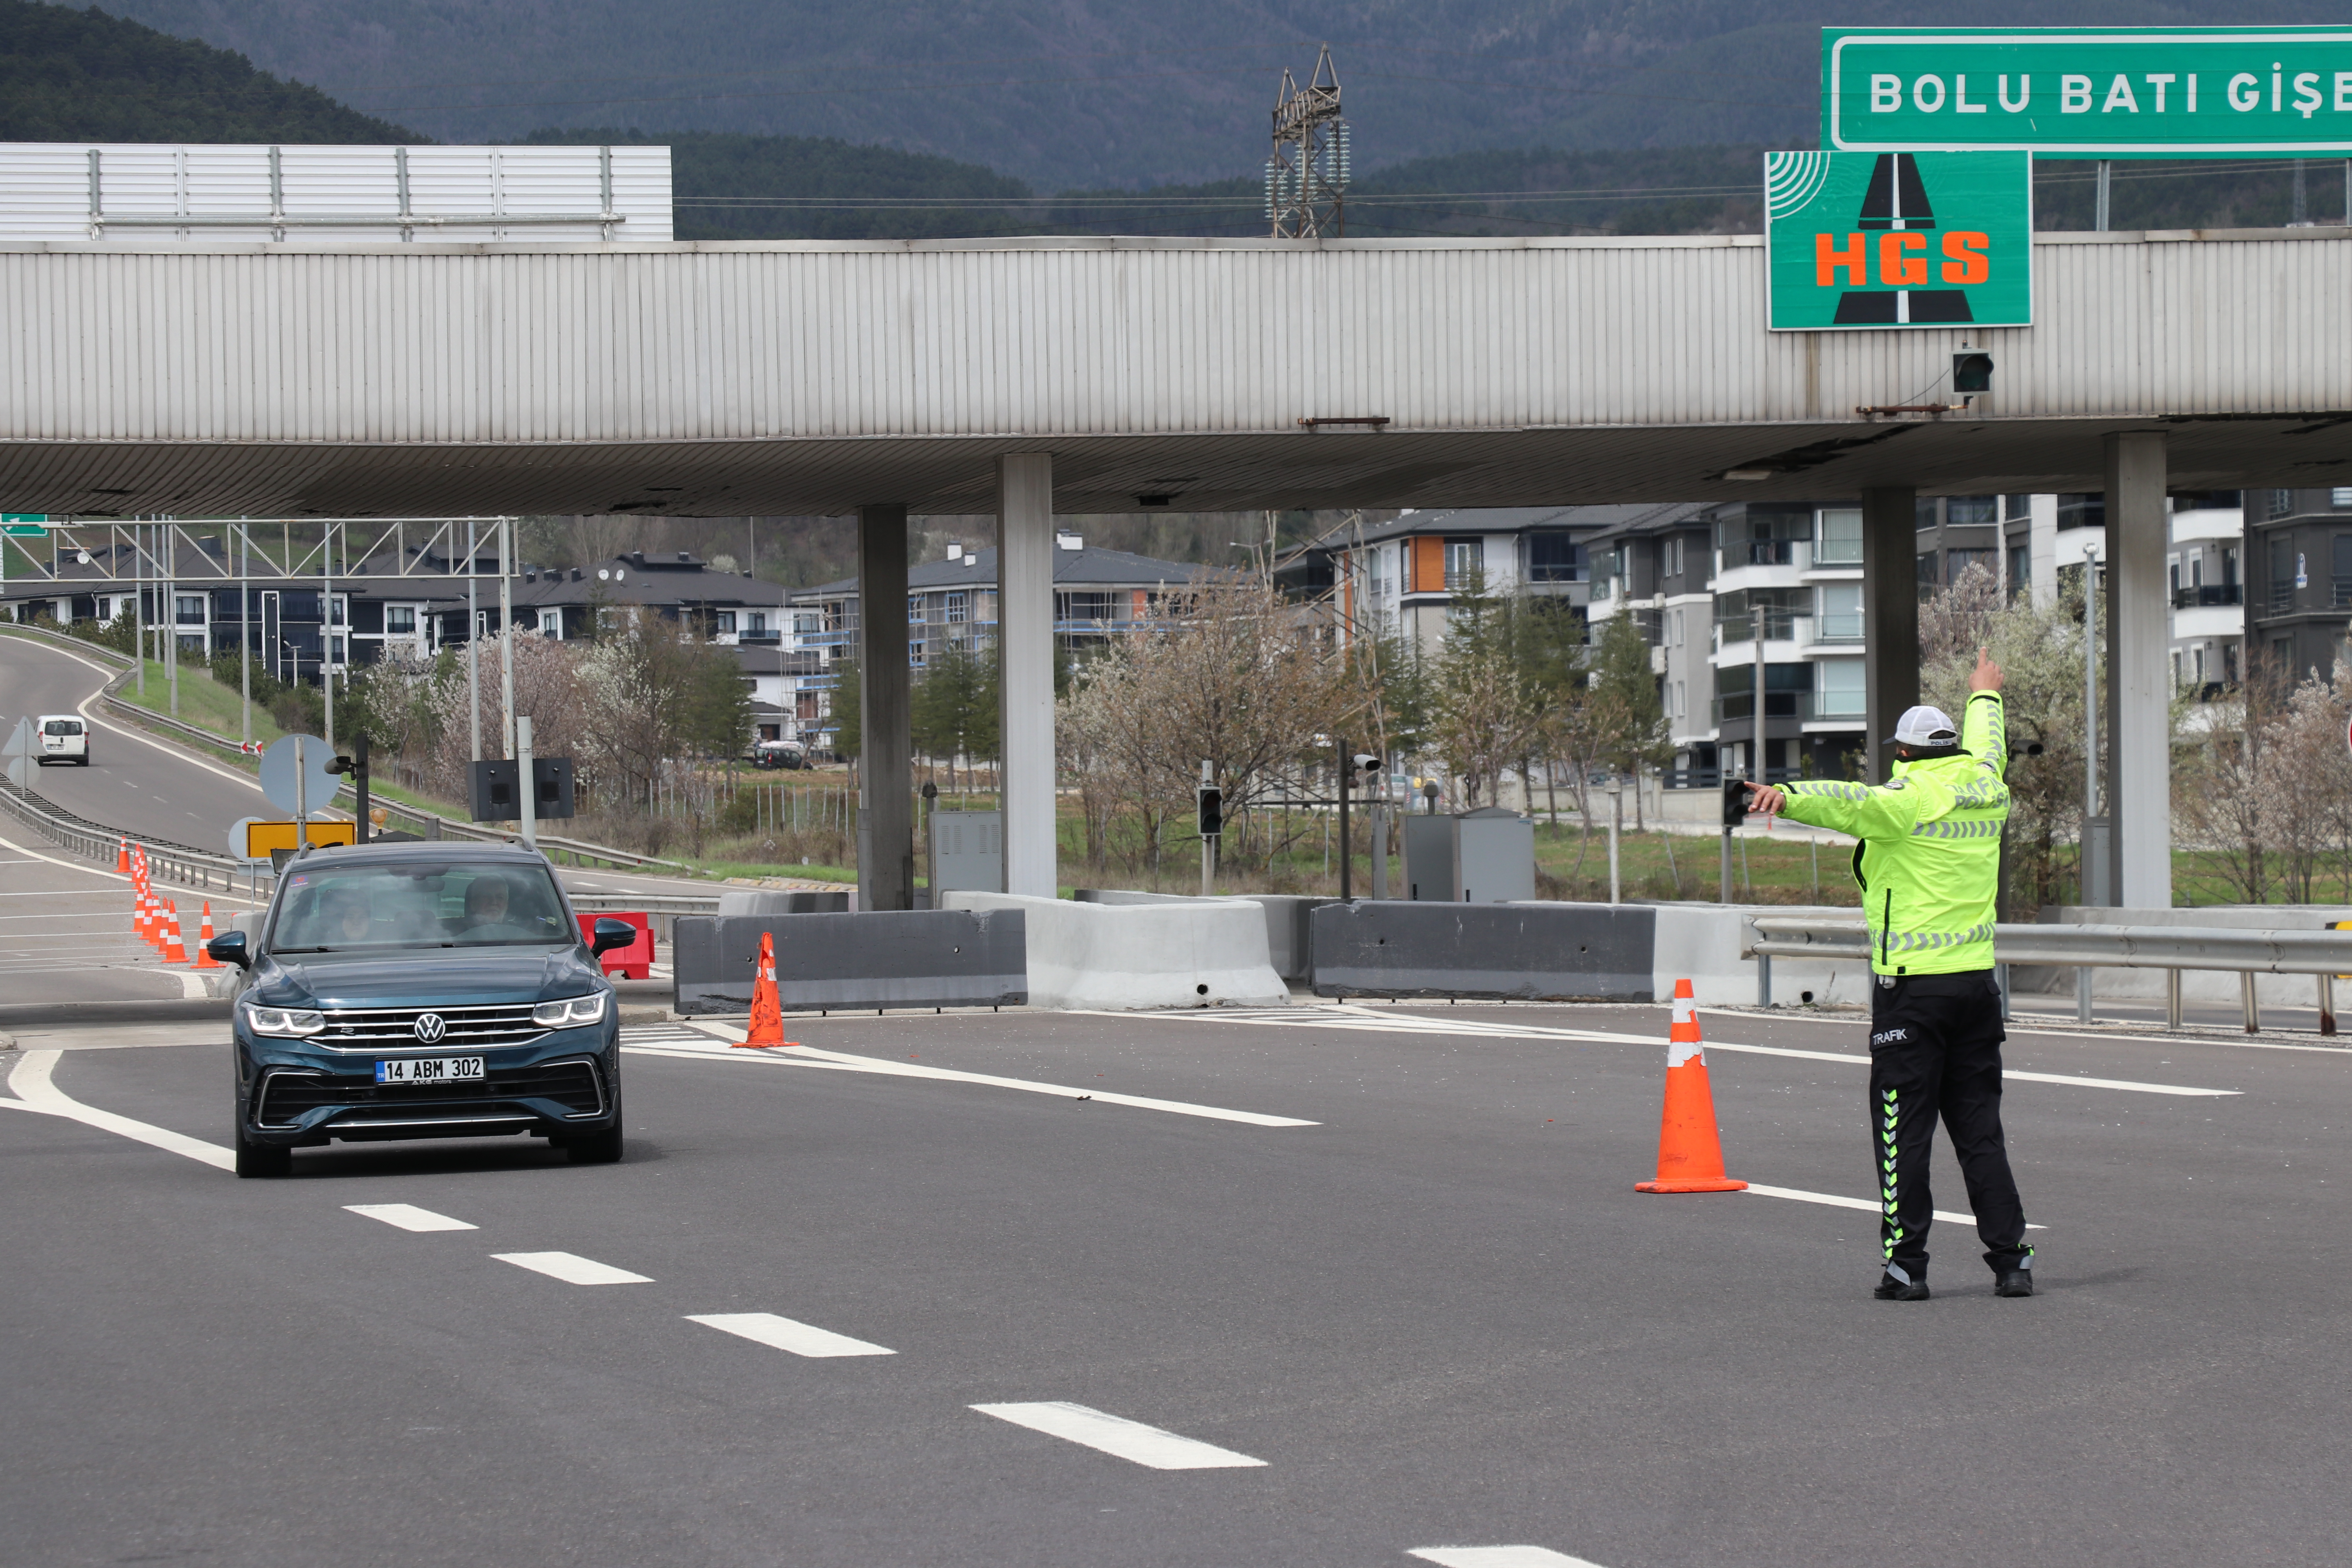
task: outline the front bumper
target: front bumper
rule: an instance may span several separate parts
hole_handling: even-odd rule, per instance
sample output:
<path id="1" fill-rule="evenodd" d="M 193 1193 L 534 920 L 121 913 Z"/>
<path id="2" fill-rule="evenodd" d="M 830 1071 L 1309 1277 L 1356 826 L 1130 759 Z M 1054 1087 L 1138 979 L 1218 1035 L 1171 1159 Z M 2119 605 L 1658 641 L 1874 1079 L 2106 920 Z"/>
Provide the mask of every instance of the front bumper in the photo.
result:
<path id="1" fill-rule="evenodd" d="M 617 1022 L 551 1032 L 526 1045 L 469 1050 L 355 1052 L 319 1049 L 302 1041 L 252 1036 L 239 1017 L 236 1028 L 239 1120 L 244 1139 L 252 1143 L 289 1147 L 314 1146 L 334 1141 L 372 1141 L 536 1134 L 556 1140 L 613 1127 L 618 1112 Z M 459 1053 L 484 1057 L 482 1080 L 427 1085 L 376 1084 L 375 1062 L 382 1058 Z"/>

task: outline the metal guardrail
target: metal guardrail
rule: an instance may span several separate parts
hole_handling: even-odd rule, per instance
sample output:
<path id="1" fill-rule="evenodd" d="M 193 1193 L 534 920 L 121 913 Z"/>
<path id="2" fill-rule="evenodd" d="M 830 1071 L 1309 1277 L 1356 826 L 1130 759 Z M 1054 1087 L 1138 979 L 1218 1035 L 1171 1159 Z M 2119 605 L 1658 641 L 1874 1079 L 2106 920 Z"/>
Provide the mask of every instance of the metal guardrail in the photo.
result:
<path id="1" fill-rule="evenodd" d="M 133 835 L 77 816 L 34 793 L 0 781 L 0 810 L 66 850 L 110 870 L 124 840 L 144 848 L 152 874 L 158 879 L 204 890 L 234 891 L 241 882 L 257 893 L 274 879 L 246 862 L 220 854 Z"/>
<path id="2" fill-rule="evenodd" d="M 2252 977 L 2259 973 L 2309 974 L 2316 978 L 2322 1035 L 2335 1035 L 2334 979 L 2352 972 L 2352 931 L 2210 927 L 2004 923 L 1994 927 L 1995 963 L 2084 968 L 2156 968 L 2167 971 L 2167 1028 L 2179 1029 L 2182 1022 L 2180 974 L 2190 970 L 2239 973 L 2246 1033 L 2259 1032 L 2259 1014 Z M 1759 959 L 1759 997 L 1769 1005 L 1769 961 L 1773 956 L 1869 959 L 1868 926 L 1864 921 L 1757 915 L 1742 922 L 1741 956 Z"/>

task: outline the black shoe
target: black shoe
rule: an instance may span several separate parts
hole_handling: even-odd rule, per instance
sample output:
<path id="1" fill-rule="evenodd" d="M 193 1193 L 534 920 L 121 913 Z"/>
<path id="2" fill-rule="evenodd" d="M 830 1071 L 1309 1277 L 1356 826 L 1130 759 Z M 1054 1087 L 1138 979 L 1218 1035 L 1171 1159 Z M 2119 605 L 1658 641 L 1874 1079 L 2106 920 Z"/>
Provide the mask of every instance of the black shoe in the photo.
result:
<path id="1" fill-rule="evenodd" d="M 1923 1300 L 1930 1298 L 1929 1289 L 1925 1279 L 1903 1280 L 1890 1273 L 1884 1275 L 1873 1293 L 1875 1299 L 1885 1300 Z"/>
<path id="2" fill-rule="evenodd" d="M 1995 1294 L 1999 1297 L 2030 1297 L 2035 1293 L 2031 1269 L 2019 1268 L 1996 1272 Z"/>

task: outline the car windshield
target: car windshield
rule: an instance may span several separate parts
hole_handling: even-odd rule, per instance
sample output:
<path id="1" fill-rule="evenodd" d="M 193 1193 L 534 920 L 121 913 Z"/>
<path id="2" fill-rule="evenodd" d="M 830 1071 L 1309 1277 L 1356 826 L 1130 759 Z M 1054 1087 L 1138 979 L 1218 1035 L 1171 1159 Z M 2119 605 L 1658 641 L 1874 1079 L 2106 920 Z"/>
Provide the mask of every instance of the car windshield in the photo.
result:
<path id="1" fill-rule="evenodd" d="M 542 867 L 509 862 L 453 862 L 410 865 L 309 866 L 289 871 L 272 923 L 268 946 L 278 953 L 538 944 L 578 941 L 549 872 Z"/>

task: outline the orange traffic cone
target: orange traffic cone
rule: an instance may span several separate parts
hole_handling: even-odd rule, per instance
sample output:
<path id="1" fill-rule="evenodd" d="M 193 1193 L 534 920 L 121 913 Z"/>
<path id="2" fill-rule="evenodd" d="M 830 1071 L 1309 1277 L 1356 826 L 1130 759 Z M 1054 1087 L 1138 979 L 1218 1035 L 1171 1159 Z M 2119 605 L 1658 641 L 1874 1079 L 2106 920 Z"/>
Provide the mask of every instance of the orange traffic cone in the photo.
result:
<path id="1" fill-rule="evenodd" d="M 152 946 L 161 948 L 154 902 L 151 894 L 142 888 L 136 895 L 136 913 L 134 919 L 134 929 L 139 938 Z"/>
<path id="2" fill-rule="evenodd" d="M 174 905 L 165 904 L 162 947 L 163 962 L 167 964 L 185 964 L 188 961 L 183 943 L 179 921 Z"/>
<path id="3" fill-rule="evenodd" d="M 194 967 L 200 969 L 215 969 L 226 967 L 210 955 L 209 946 L 215 935 L 208 900 L 204 903 L 198 947 L 195 954 Z"/>
<path id="4" fill-rule="evenodd" d="M 737 1048 L 757 1048 L 794 1046 L 798 1043 L 783 1039 L 780 999 L 776 979 L 772 932 L 762 931 L 747 1037 Z"/>
<path id="5" fill-rule="evenodd" d="M 1637 1184 L 1637 1191 L 1664 1193 L 1717 1192 L 1745 1190 L 1747 1182 L 1727 1179 L 1690 981 L 1677 980 L 1674 998 L 1656 1180 Z"/>
<path id="6" fill-rule="evenodd" d="M 118 874 L 128 873 L 131 868 L 127 837 L 119 838 L 118 859 L 115 869 Z"/>

